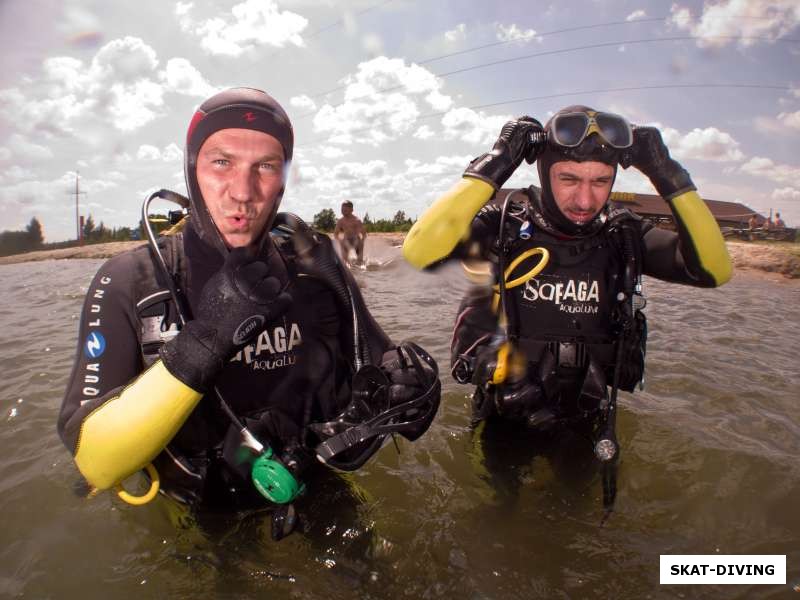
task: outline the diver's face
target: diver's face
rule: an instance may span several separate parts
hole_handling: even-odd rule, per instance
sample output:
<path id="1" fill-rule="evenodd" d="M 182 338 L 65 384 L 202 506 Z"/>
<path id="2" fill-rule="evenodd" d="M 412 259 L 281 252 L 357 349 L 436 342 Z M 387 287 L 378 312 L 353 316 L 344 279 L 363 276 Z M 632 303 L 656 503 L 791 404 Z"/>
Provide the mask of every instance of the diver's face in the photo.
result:
<path id="1" fill-rule="evenodd" d="M 346 217 L 350 216 L 353 212 L 353 208 L 348 205 L 342 205 L 341 210 L 342 215 Z"/>
<path id="2" fill-rule="evenodd" d="M 555 203 L 566 218 L 578 225 L 582 225 L 592 220 L 600 211 L 606 203 L 609 197 L 614 178 L 614 168 L 607 164 L 595 161 L 578 162 L 572 161 L 555 162 L 550 169 L 550 184 Z"/>
<path id="3" fill-rule="evenodd" d="M 282 147 L 276 138 L 263 132 L 246 129 L 224 129 L 211 134 L 202 145 L 198 154 L 196 172 L 199 188 L 206 206 L 219 232 L 229 248 L 247 246 L 259 238 L 278 205 L 279 195 L 284 184 L 284 155 Z"/>

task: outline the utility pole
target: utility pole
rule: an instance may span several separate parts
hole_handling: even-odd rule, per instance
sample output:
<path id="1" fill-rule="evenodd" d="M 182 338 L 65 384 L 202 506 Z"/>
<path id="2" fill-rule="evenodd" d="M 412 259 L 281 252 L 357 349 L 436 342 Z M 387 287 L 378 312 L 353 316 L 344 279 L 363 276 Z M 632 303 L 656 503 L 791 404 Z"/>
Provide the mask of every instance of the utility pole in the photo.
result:
<path id="1" fill-rule="evenodd" d="M 79 208 L 79 198 L 81 194 L 87 194 L 79 190 L 79 171 L 76 170 L 75 175 L 75 191 L 67 193 L 71 195 L 74 194 L 75 198 L 76 227 L 76 239 L 79 244 L 82 244 L 82 229 L 80 221 Z"/>

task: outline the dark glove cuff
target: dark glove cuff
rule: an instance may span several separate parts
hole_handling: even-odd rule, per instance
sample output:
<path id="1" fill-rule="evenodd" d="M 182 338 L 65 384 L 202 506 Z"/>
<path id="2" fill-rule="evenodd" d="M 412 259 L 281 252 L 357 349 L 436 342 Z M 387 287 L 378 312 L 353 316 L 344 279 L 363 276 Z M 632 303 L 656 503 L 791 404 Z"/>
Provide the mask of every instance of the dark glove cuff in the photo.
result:
<path id="1" fill-rule="evenodd" d="M 205 328 L 195 320 L 186 324 L 183 330 L 171 341 L 163 345 L 159 351 L 163 364 L 172 375 L 191 388 L 201 393 L 207 392 L 212 386 L 217 375 L 223 366 L 223 361 L 212 352 L 203 340 L 209 336 L 215 335 L 213 331 Z"/>
<path id="2" fill-rule="evenodd" d="M 475 178 L 485 182 L 491 185 L 497 190 L 508 180 L 513 173 L 516 167 L 507 155 L 503 154 L 487 153 L 474 159 L 468 166 L 464 172 L 463 176 Z"/>
<path id="3" fill-rule="evenodd" d="M 671 159 L 666 165 L 659 169 L 657 173 L 648 174 L 651 182 L 661 196 L 666 200 L 670 200 L 686 192 L 696 190 L 689 174 L 680 164 Z"/>

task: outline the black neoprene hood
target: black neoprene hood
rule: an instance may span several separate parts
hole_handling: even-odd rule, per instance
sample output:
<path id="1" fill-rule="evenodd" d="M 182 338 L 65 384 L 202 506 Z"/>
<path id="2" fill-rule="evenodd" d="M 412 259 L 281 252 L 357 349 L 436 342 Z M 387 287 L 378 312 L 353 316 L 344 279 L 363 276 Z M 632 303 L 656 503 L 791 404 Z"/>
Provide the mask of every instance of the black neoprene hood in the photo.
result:
<path id="1" fill-rule="evenodd" d="M 611 165 L 614 169 L 614 179 L 616 175 L 620 156 L 620 151 L 607 144 L 596 134 L 592 133 L 576 147 L 570 148 L 560 146 L 551 141 L 548 134 L 545 149 L 537 160 L 537 166 L 541 187 L 541 204 L 545 217 L 561 232 L 570 236 L 580 236 L 590 234 L 603 224 L 599 222 L 605 211 L 601 210 L 593 220 L 583 225 L 578 225 L 566 218 L 558 207 L 553 196 L 550 181 L 550 170 L 556 162 L 573 161 L 577 162 L 596 161 Z M 554 117 L 559 114 L 577 112 L 598 112 L 591 108 L 581 105 L 572 105 L 560 110 L 547 121 L 544 131 L 549 132 Z"/>
<path id="2" fill-rule="evenodd" d="M 292 126 L 288 116 L 279 103 L 263 91 L 251 88 L 232 88 L 214 95 L 203 103 L 194 114 L 189 125 L 186 140 L 185 163 L 185 176 L 191 205 L 192 223 L 199 236 L 205 241 L 227 253 L 226 247 L 213 222 L 201 194 L 196 175 L 197 159 L 201 146 L 213 133 L 225 129 L 248 129 L 266 133 L 277 139 L 284 151 L 284 176 L 292 159 L 294 136 Z M 275 213 L 269 219 L 262 238 L 267 233 Z M 276 212 L 283 193 L 281 188 L 275 207 Z"/>

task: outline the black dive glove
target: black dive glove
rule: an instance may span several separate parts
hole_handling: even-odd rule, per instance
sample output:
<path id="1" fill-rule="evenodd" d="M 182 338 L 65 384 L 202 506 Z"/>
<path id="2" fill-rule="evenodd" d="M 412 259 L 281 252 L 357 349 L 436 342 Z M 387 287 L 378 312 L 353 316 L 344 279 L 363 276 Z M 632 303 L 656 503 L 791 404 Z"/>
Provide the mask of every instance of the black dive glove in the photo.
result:
<path id="1" fill-rule="evenodd" d="M 533 163 L 543 148 L 544 130 L 540 122 L 530 116 L 522 116 L 505 124 L 491 152 L 482 155 L 474 159 L 464 172 L 464 176 L 476 178 L 486 182 L 498 190 L 505 183 L 524 160 L 529 164 Z"/>
<path id="2" fill-rule="evenodd" d="M 676 161 L 672 159 L 658 129 L 654 127 L 640 126 L 633 129 L 633 145 L 621 156 L 620 163 L 623 168 L 634 166 L 649 178 L 655 188 L 664 199 L 669 200 L 685 192 L 696 190 L 688 172 Z"/>
<path id="3" fill-rule="evenodd" d="M 288 293 L 281 291 L 279 281 L 274 277 L 269 276 L 266 264 L 251 257 L 245 247 L 231 250 L 222 268 L 210 278 L 203 288 L 194 319 L 186 324 L 180 334 L 161 348 L 160 353 L 163 363 L 171 374 L 196 391 L 205 392 L 211 387 L 218 373 L 232 356 L 263 330 L 265 324 L 283 313 L 292 301 Z"/>
<path id="4" fill-rule="evenodd" d="M 440 398 L 440 390 L 433 387 L 440 387 L 436 365 L 427 354 L 423 357 L 416 345 L 405 342 L 383 354 L 380 368 L 389 380 L 388 403 L 391 408 L 422 398 L 425 394 L 429 394 L 428 398 L 417 406 L 410 406 L 408 411 L 401 416 L 401 420 L 415 423 L 399 431 L 403 436 L 412 441 L 416 440 L 428 429 L 437 410 Z"/>

